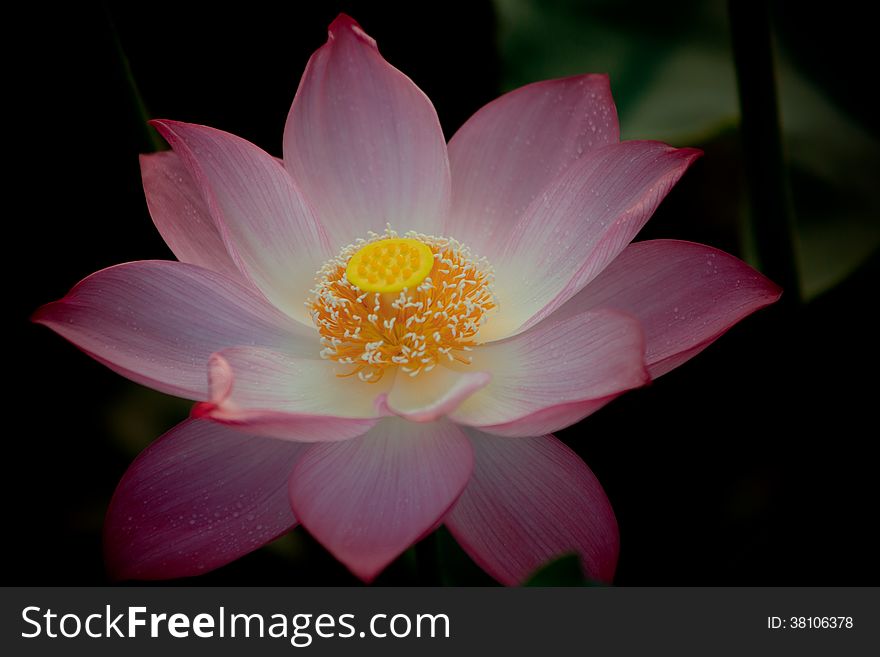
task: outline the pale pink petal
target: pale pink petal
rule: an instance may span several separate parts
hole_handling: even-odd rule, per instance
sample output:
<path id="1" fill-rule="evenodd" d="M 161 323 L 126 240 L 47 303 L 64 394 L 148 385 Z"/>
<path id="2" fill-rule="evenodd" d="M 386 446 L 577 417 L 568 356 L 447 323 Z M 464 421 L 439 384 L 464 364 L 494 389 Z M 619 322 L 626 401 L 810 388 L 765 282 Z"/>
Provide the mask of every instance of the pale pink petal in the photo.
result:
<path id="1" fill-rule="evenodd" d="M 296 461 L 307 447 L 295 443 L 246 435 L 209 422 L 188 420 L 169 431 L 140 454 L 123 476 L 111 501 L 104 527 L 105 554 L 109 573 L 116 579 L 163 579 L 198 575 L 226 564 L 258 548 L 292 528 L 296 523 L 287 494 L 287 481 Z"/>
<path id="2" fill-rule="evenodd" d="M 421 422 L 433 421 L 455 410 L 461 402 L 489 383 L 491 375 L 484 371 L 455 371 L 441 365 L 428 372 L 423 372 L 413 378 L 403 371 L 398 372 L 386 401 L 387 408 L 390 412 L 412 421 Z"/>
<path id="3" fill-rule="evenodd" d="M 381 412 L 377 397 L 384 396 L 391 382 L 364 383 L 355 377 L 339 377 L 336 364 L 320 359 L 297 358 L 277 351 L 248 347 L 225 349 L 211 356 L 207 373 L 211 386 L 209 401 L 197 405 L 193 411 L 194 416 L 206 418 L 254 434 L 303 442 L 346 440 L 365 433 L 377 422 Z"/>
<path id="4" fill-rule="evenodd" d="M 543 432 L 560 429 L 596 410 L 616 395 L 645 383 L 649 378 L 644 362 L 644 337 L 641 326 L 635 318 L 615 311 L 598 310 L 558 320 L 554 317 L 539 325 L 510 339 L 482 346 L 474 350 L 472 367 L 492 373 L 491 382 L 466 399 L 450 416 L 455 422 L 478 427 L 485 431 L 508 436 L 528 436 L 539 430 Z"/>
<path id="5" fill-rule="evenodd" d="M 507 436 L 518 437 L 531 436 L 549 430 L 556 431 L 575 424 L 600 409 L 620 394 L 616 393 L 603 398 L 565 403 L 546 407 L 515 419 L 488 425 L 480 426 L 481 430 L 496 436 Z"/>
<path id="6" fill-rule="evenodd" d="M 482 340 L 497 339 L 536 324 L 580 290 L 620 253 L 647 221 L 666 194 L 699 154 L 696 149 L 676 149 L 661 143 L 631 141 L 598 148 L 577 160 L 533 202 L 514 228 L 499 258 L 494 262 L 500 311 L 481 331 Z"/>
<path id="7" fill-rule="evenodd" d="M 174 149 L 196 182 L 215 220 L 228 250 L 238 266 L 275 305 L 294 317 L 311 326 L 304 304 L 314 283 L 315 273 L 336 250 L 330 248 L 326 235 L 282 164 L 254 145 L 229 133 L 198 125 L 163 120 L 151 122 Z"/>
<path id="8" fill-rule="evenodd" d="M 479 566 L 504 585 L 519 584 L 545 562 L 570 552 L 579 553 L 584 571 L 592 580 L 609 583 L 614 576 L 619 550 L 619 534 L 613 510 L 599 482 L 583 461 L 565 445 L 552 436 L 514 438 L 508 439 L 489 436 L 472 430 L 467 433 L 472 439 L 475 458 L 474 471 L 470 481 L 458 501 L 446 517 L 445 524 L 461 546 Z"/>
<path id="9" fill-rule="evenodd" d="M 700 244 L 671 240 L 657 240 L 631 244 L 590 284 L 555 313 L 552 318 L 571 316 L 596 307 L 616 308 L 632 314 L 640 320 L 646 335 L 646 359 L 652 376 L 656 377 L 671 370 L 698 353 L 749 314 L 776 301 L 781 295 L 780 288 L 742 261 L 722 251 Z"/>
<path id="10" fill-rule="evenodd" d="M 448 144 L 452 179 L 452 211 L 445 233 L 469 245 L 475 253 L 491 258 L 530 203 L 574 161 L 595 148 L 619 141 L 619 131 L 616 112 L 607 75 L 589 74 L 531 84 L 506 94 L 483 107 L 458 130 Z"/>
<path id="11" fill-rule="evenodd" d="M 91 275 L 79 283 L 61 300 L 45 305 L 35 313 L 33 320 L 51 328 L 97 360 L 132 380 L 170 394 L 192 399 L 206 399 L 208 391 L 206 369 L 208 359 L 213 352 L 235 345 L 260 345 L 304 356 L 317 355 L 320 346 L 314 332 L 283 314 L 250 289 L 235 280 L 196 266 L 172 261 L 141 261 L 114 266 Z"/>
<path id="12" fill-rule="evenodd" d="M 387 63 L 379 53 L 375 43 L 350 17 L 341 14 L 330 26 L 328 42 L 313 55 L 305 71 L 290 112 L 284 134 L 284 163 L 318 211 L 322 223 L 338 248 L 366 235 L 368 230 L 383 232 L 387 223 L 400 232 L 411 230 L 437 234 L 449 205 L 449 165 L 444 137 L 435 111 L 429 99 L 408 77 Z"/>
<path id="13" fill-rule="evenodd" d="M 386 418 L 364 436 L 350 441 L 316 445 L 297 463 L 290 481 L 290 500 L 296 516 L 310 533 L 362 580 L 369 581 L 404 550 L 436 526 L 467 484 L 473 465 L 473 455 L 469 441 L 459 428 L 449 422 L 415 423 L 396 418 Z"/>
<path id="14" fill-rule="evenodd" d="M 214 221 L 194 180 L 175 152 L 166 151 L 140 156 L 141 173 L 147 204 L 155 226 L 173 253 L 180 261 L 201 266 L 237 279 L 244 279 L 230 256 Z"/>

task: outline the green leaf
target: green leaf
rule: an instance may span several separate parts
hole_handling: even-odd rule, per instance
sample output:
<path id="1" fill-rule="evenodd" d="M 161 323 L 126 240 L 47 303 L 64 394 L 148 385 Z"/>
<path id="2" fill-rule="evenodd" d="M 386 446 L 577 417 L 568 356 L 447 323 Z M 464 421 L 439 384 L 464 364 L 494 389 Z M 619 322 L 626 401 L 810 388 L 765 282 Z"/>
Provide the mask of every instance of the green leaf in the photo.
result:
<path id="1" fill-rule="evenodd" d="M 720 139 L 738 124 L 739 112 L 725 1 L 719 0 L 681 2 L 670 12 L 668 5 L 641 0 L 619 4 L 610 0 L 496 0 L 504 89 L 511 89 L 533 81 L 587 72 L 609 73 L 624 139 L 660 139 L 676 145 L 703 145 Z M 796 228 L 795 248 L 801 275 L 800 288 L 804 299 L 810 300 L 848 277 L 880 244 L 880 196 L 875 191 L 880 165 L 880 145 L 873 132 L 849 115 L 842 104 L 833 102 L 817 83 L 798 69 L 785 51 L 777 47 L 777 76 L 785 149 L 790 169 Z M 731 199 L 746 208 L 740 175 L 741 159 L 736 149 L 730 149 L 725 163 L 703 161 L 698 167 L 735 172 L 724 181 L 728 188 L 711 204 L 699 203 L 701 213 L 676 219 L 679 225 L 694 227 L 690 234 L 674 234 L 681 239 L 698 239 L 705 231 L 705 224 L 731 214 Z M 748 241 L 742 243 L 738 253 L 749 255 Z"/>
<path id="2" fill-rule="evenodd" d="M 583 573 L 578 555 L 571 553 L 546 563 L 536 571 L 524 582 L 523 586 L 532 587 L 585 587 L 600 586 L 600 584 L 590 580 Z"/>

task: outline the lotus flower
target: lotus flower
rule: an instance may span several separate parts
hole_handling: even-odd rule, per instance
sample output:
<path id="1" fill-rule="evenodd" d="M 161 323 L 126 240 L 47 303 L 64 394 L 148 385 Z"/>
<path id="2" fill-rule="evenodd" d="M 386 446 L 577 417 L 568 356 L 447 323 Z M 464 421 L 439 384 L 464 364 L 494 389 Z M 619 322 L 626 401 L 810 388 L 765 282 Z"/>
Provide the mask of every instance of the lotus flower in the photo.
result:
<path id="1" fill-rule="evenodd" d="M 540 82 L 512 91 L 480 109 L 446 144 L 433 105 L 411 80 L 384 60 L 370 36 L 344 14 L 330 25 L 328 42 L 311 57 L 289 112 L 281 162 L 241 138 L 208 127 L 164 120 L 152 122 L 174 150 L 141 157 L 143 181 L 152 220 L 179 261 L 138 261 L 114 266 L 91 275 L 34 316 L 94 358 L 141 385 L 197 401 L 192 416 L 147 447 L 126 472 L 113 497 L 105 525 L 106 559 L 116 578 L 158 579 L 193 575 L 222 566 L 301 524 L 358 577 L 369 582 L 402 551 L 443 523 L 476 563 L 503 584 L 516 584 L 552 556 L 576 551 L 590 578 L 611 581 L 617 561 L 618 531 L 611 505 L 593 473 L 553 432 L 577 422 L 617 396 L 683 364 L 747 315 L 779 298 L 778 288 L 738 259 L 707 246 L 679 241 L 630 242 L 700 152 L 649 141 L 621 141 L 607 76 L 591 74 Z"/>

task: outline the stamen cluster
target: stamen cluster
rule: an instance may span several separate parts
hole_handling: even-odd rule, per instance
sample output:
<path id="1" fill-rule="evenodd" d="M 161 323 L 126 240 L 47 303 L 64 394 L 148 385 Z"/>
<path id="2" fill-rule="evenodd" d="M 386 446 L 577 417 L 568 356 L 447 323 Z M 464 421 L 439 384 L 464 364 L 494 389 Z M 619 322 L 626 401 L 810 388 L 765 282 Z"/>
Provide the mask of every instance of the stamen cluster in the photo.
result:
<path id="1" fill-rule="evenodd" d="M 406 288 L 396 293 L 365 292 L 346 278 L 346 267 L 352 256 L 366 245 L 382 239 L 397 238 L 397 234 L 389 228 L 384 235 L 373 233 L 344 248 L 318 272 L 318 282 L 307 305 L 321 336 L 322 357 L 351 367 L 343 376 L 357 375 L 362 381 L 379 381 L 388 369 L 396 366 L 411 376 L 430 371 L 443 361 L 470 364 L 471 358 L 467 353 L 477 345 L 477 333 L 496 303 L 492 289 L 493 271 L 484 258 L 473 258 L 468 248 L 453 239 L 409 232 L 404 237 L 418 240 L 429 247 L 434 257 L 434 264 L 428 276 L 412 289 Z"/>

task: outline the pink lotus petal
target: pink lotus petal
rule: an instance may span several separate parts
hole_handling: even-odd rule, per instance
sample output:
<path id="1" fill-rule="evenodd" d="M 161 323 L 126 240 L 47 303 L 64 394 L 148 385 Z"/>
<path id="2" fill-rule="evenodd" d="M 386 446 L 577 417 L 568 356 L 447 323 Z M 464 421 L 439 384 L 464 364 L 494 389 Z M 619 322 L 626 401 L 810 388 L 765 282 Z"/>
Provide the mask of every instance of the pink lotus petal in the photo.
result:
<path id="1" fill-rule="evenodd" d="M 557 431 L 563 428 L 571 426 L 597 411 L 616 398 L 620 394 L 613 394 L 606 397 L 566 403 L 549 406 L 512 420 L 480 426 L 481 431 L 497 436 L 520 437 L 532 436 L 547 431 Z"/>
<path id="2" fill-rule="evenodd" d="M 143 184 L 148 207 L 156 227 L 171 250 L 180 261 L 197 265 L 237 279 L 244 279 L 228 252 L 216 224 L 207 207 L 196 184 L 176 153 L 165 151 L 141 156 L 140 161 Z"/>
<path id="3" fill-rule="evenodd" d="M 492 375 L 483 371 L 454 371 L 441 365 L 429 372 L 424 372 L 416 377 L 409 377 L 405 371 L 398 372 L 393 386 L 387 396 L 386 404 L 389 412 L 412 421 L 419 422 L 433 421 L 454 411 L 461 403 L 475 392 L 488 384 Z"/>
<path id="4" fill-rule="evenodd" d="M 303 442 L 346 440 L 366 433 L 376 422 L 380 414 L 376 399 L 390 387 L 390 383 L 366 384 L 354 378 L 337 378 L 333 365 L 325 360 L 292 357 L 280 352 L 258 348 L 241 347 L 223 350 L 211 356 L 207 372 L 211 387 L 210 401 L 199 404 L 193 409 L 193 416 L 206 418 L 252 434 Z"/>
<path id="5" fill-rule="evenodd" d="M 588 283 L 625 248 L 650 217 L 663 198 L 700 152 L 694 149 L 675 149 L 662 143 L 630 141 L 595 149 L 576 161 L 530 206 L 514 228 L 503 251 L 504 256 L 495 261 L 499 306 L 504 309 L 481 332 L 481 339 L 494 340 L 534 325 L 551 313 Z"/>
<path id="6" fill-rule="evenodd" d="M 400 232 L 416 230 L 430 234 L 437 231 L 448 209 L 450 181 L 446 143 L 433 105 L 408 77 L 387 63 L 379 53 L 374 42 L 353 19 L 341 14 L 329 28 L 329 40 L 310 59 L 292 106 L 284 133 L 284 163 L 316 208 L 329 236 L 339 248 L 372 231 L 383 232 L 387 223 Z"/>
<path id="7" fill-rule="evenodd" d="M 475 253 L 492 258 L 515 224 L 533 200 L 577 159 L 595 148 L 619 141 L 619 131 L 616 112 L 607 76 L 591 74 L 534 83 L 515 90 L 484 106 L 459 129 L 448 144 L 453 191 L 451 216 L 445 232 L 468 244 Z"/>
<path id="8" fill-rule="evenodd" d="M 296 462 L 307 447 L 293 443 L 245 435 L 208 422 L 189 420 L 172 429 L 147 448 L 131 465 L 121 480 L 111 501 L 104 527 L 105 550 L 108 570 L 114 579 L 162 579 L 198 575 L 226 564 L 258 548 L 289 530 L 296 524 L 287 496 L 287 480 Z"/>
<path id="9" fill-rule="evenodd" d="M 583 461 L 565 445 L 552 436 L 516 438 L 496 438 L 472 430 L 467 433 L 471 437 L 475 457 L 474 472 L 465 490 L 445 519 L 445 523 L 458 542 L 477 564 L 501 583 L 511 586 L 520 583 L 545 562 L 569 552 L 579 553 L 585 573 L 596 581 L 611 582 L 616 566 L 619 547 L 618 529 L 612 508 L 599 482 Z"/>
<path id="10" fill-rule="evenodd" d="M 473 455 L 469 441 L 455 425 L 447 422 L 413 423 L 395 418 L 386 418 L 365 436 L 350 441 L 317 445 L 297 464 L 290 481 L 290 498 L 295 514 L 310 533 L 362 580 L 369 581 L 404 550 L 437 525 L 466 485 L 473 466 Z"/>
<path id="11" fill-rule="evenodd" d="M 216 222 L 228 250 L 239 267 L 274 304 L 292 316 L 311 326 L 304 304 L 309 295 L 315 273 L 337 249 L 331 248 L 321 227 L 282 164 L 251 143 L 223 131 L 191 124 L 163 120 L 151 122 L 174 149 L 198 185 Z"/>
<path id="12" fill-rule="evenodd" d="M 320 348 L 314 332 L 289 318 L 239 282 L 197 266 L 169 261 L 141 261 L 114 266 L 95 273 L 80 282 L 61 300 L 45 305 L 35 313 L 33 320 L 49 327 L 113 370 L 135 381 L 166 393 L 192 399 L 207 399 L 206 365 L 211 354 L 226 347 L 242 344 L 257 344 L 301 355 L 313 355 Z"/>
<path id="13" fill-rule="evenodd" d="M 781 295 L 780 288 L 742 261 L 722 251 L 699 244 L 670 240 L 657 240 L 631 244 L 588 286 L 561 308 L 553 317 L 564 317 L 602 306 L 619 309 L 638 317 L 646 332 L 646 357 L 651 375 L 656 377 L 673 369 L 698 353 L 749 314 L 776 301 Z"/>
<path id="14" fill-rule="evenodd" d="M 649 379 L 644 362 L 644 336 L 639 322 L 634 318 L 615 311 L 597 310 L 557 321 L 554 317 L 536 327 L 507 340 L 483 346 L 473 352 L 473 367 L 492 372 L 492 381 L 463 402 L 450 416 L 454 421 L 509 436 L 532 436 L 536 430 L 559 429 L 595 410 L 618 394 L 646 383 Z"/>

